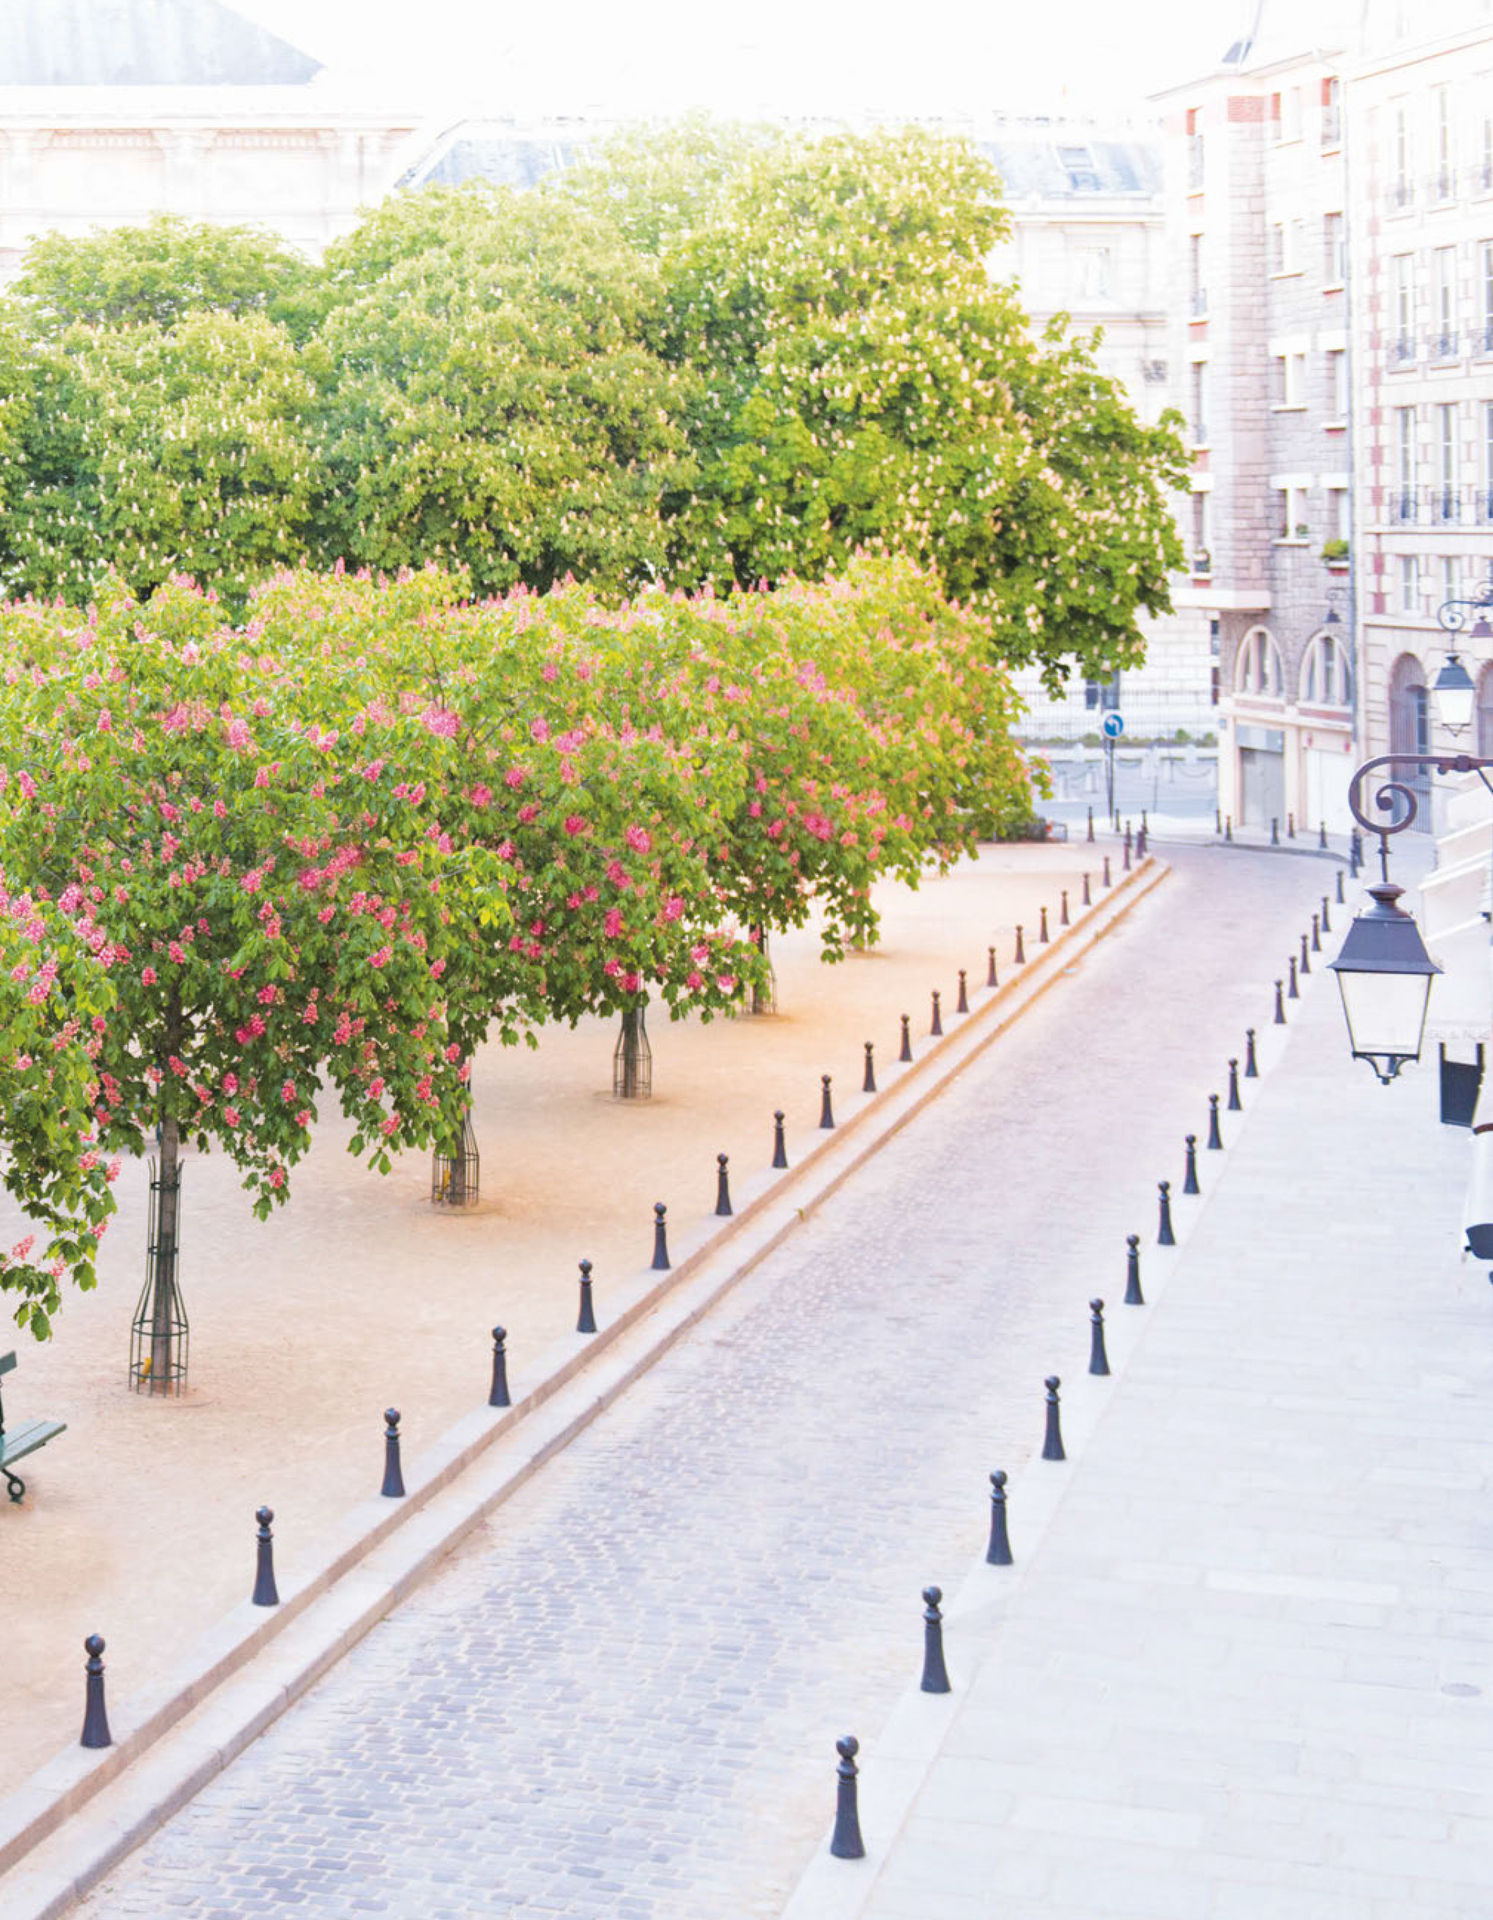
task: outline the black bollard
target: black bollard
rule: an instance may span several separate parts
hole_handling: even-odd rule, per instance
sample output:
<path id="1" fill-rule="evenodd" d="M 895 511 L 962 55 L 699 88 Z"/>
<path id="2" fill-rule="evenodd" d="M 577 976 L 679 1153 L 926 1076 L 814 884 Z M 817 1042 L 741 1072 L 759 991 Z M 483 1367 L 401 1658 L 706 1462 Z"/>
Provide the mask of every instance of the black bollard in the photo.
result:
<path id="1" fill-rule="evenodd" d="M 1328 846 L 1327 832 L 1324 820 L 1319 825 L 1319 833 L 1318 846 L 1320 850 L 1326 850 Z"/>
<path id="2" fill-rule="evenodd" d="M 1295 834 L 1294 813 L 1288 813 L 1287 824 L 1287 837 L 1291 840 L 1295 839 Z"/>
<path id="3" fill-rule="evenodd" d="M 266 1506 L 262 1506 L 256 1511 L 257 1533 L 257 1554 L 256 1577 L 250 1603 L 256 1606 L 277 1606 L 280 1602 L 273 1566 L 273 1538 L 271 1528 L 274 1513 Z"/>
<path id="4" fill-rule="evenodd" d="M 1279 822 L 1277 818 L 1272 818 L 1271 825 L 1271 844 L 1277 846 L 1280 844 L 1279 828 Z"/>
<path id="5" fill-rule="evenodd" d="M 669 1270 L 671 1263 L 668 1252 L 666 1226 L 666 1207 L 664 1203 L 654 1203 L 654 1244 L 650 1270 L 660 1271 Z"/>
<path id="6" fill-rule="evenodd" d="M 935 1037 L 941 1036 L 943 1032 L 941 1017 L 941 999 L 939 991 L 933 990 L 931 998 L 931 1011 L 930 1036 Z"/>
<path id="7" fill-rule="evenodd" d="M 1110 859 L 1107 853 L 1103 858 L 1102 883 L 1106 890 L 1112 886 Z"/>
<path id="8" fill-rule="evenodd" d="M 785 1169 L 789 1166 L 786 1151 L 784 1125 L 785 1116 L 783 1110 L 776 1110 L 774 1116 L 774 1146 L 771 1167 L 775 1169 Z"/>
<path id="9" fill-rule="evenodd" d="M 1246 1063 L 1244 1077 L 1249 1078 L 1259 1078 L 1255 1046 L 1255 1029 L 1246 1029 L 1247 1048 L 1246 1053 Z"/>
<path id="10" fill-rule="evenodd" d="M 1047 909 L 1044 903 L 1040 908 L 1039 933 L 1038 939 L 1040 944 L 1050 943 Z"/>
<path id="11" fill-rule="evenodd" d="M 731 1217 L 734 1211 L 729 1193 L 728 1156 L 720 1152 L 717 1156 L 718 1169 L 717 1190 L 715 1213 L 717 1217 Z"/>
<path id="12" fill-rule="evenodd" d="M 1336 885 L 1336 904 L 1345 904 L 1345 898 L 1342 869 L 1339 869 L 1335 875 Z"/>
<path id="13" fill-rule="evenodd" d="M 832 1110 L 831 1095 L 831 1076 L 825 1073 L 821 1078 L 822 1094 L 819 1126 L 821 1130 L 831 1130 L 836 1126 Z"/>
<path id="14" fill-rule="evenodd" d="M 1016 937 L 1014 959 L 1016 965 L 1024 964 L 1025 960 L 1023 928 L 1019 923 L 1015 930 Z"/>
<path id="15" fill-rule="evenodd" d="M 836 1742 L 836 1751 L 840 1757 L 837 1769 L 837 1800 L 835 1824 L 830 1849 L 831 1856 L 846 1859 L 863 1859 L 865 1852 L 858 1817 L 856 1755 L 859 1749 L 855 1736 L 846 1736 Z"/>
<path id="16" fill-rule="evenodd" d="M 1297 963 L 1295 956 L 1291 956 L 1288 963 L 1288 986 L 1287 997 L 1294 1000 L 1300 998 L 1298 978 Z"/>
<path id="17" fill-rule="evenodd" d="M 865 1063 L 863 1081 L 863 1092 L 869 1094 L 877 1092 L 874 1068 L 874 1054 L 873 1043 L 869 1040 L 864 1043 Z"/>
<path id="18" fill-rule="evenodd" d="M 1184 1195 L 1198 1195 L 1201 1191 L 1197 1176 L 1196 1149 L 1196 1134 L 1187 1134 L 1185 1141 L 1185 1175 L 1182 1191 Z"/>
<path id="19" fill-rule="evenodd" d="M 1329 897 L 1324 895 L 1321 901 L 1320 925 L 1321 933 L 1330 934 L 1332 930 L 1329 907 Z"/>
<path id="20" fill-rule="evenodd" d="M 1283 983 L 1278 979 L 1275 983 L 1275 999 L 1274 1024 L 1286 1024 L 1282 992 Z"/>
<path id="21" fill-rule="evenodd" d="M 1320 934 L 1321 926 L 1321 917 L 1319 913 L 1314 912 L 1312 916 L 1311 929 L 1311 952 L 1321 952 Z"/>
<path id="22" fill-rule="evenodd" d="M 1059 1397 L 1060 1377 L 1048 1376 L 1045 1381 L 1046 1403 L 1045 1435 L 1041 1458 L 1051 1461 L 1062 1461 L 1066 1459 L 1061 1435 Z"/>
<path id="23" fill-rule="evenodd" d="M 899 1063 L 909 1063 L 913 1060 L 913 1056 L 910 1039 L 910 1016 L 904 1013 L 900 1016 L 901 1026 L 901 1039 L 899 1057 Z"/>
<path id="24" fill-rule="evenodd" d="M 1139 1251 L 1140 1237 L 1137 1233 L 1126 1236 L 1127 1250 L 1127 1271 L 1126 1288 L 1123 1304 L 1140 1306 L 1145 1304 L 1140 1277 L 1140 1256 Z"/>
<path id="25" fill-rule="evenodd" d="M 1237 1057 L 1231 1057 L 1228 1063 L 1229 1069 L 1228 1111 L 1242 1111 L 1239 1082 L 1239 1065 Z"/>
<path id="26" fill-rule="evenodd" d="M 506 1330 L 501 1326 L 495 1326 L 492 1330 L 493 1345 L 492 1374 L 488 1403 L 490 1407 L 505 1408 L 511 1405 L 506 1369 Z"/>
<path id="27" fill-rule="evenodd" d="M 1101 1297 L 1090 1300 L 1091 1322 L 1091 1350 L 1088 1370 L 1091 1375 L 1108 1376 L 1110 1372 L 1106 1349 L 1104 1319 L 1104 1303 Z"/>
<path id="28" fill-rule="evenodd" d="M 959 984 L 956 1005 L 956 1013 L 967 1014 L 969 1010 L 966 969 L 959 969 L 958 974 L 958 980 Z"/>
<path id="29" fill-rule="evenodd" d="M 990 946 L 987 950 L 988 955 L 987 978 L 987 988 L 993 989 L 998 986 L 998 977 L 995 946 Z"/>
<path id="30" fill-rule="evenodd" d="M 931 1586 L 923 1590 L 922 1597 L 925 1603 L 924 1620 L 924 1660 L 920 1690 L 927 1693 L 947 1694 L 951 1691 L 944 1655 L 941 1607 L 942 1591 L 938 1586 Z"/>
<path id="31" fill-rule="evenodd" d="M 406 1491 L 402 1475 L 399 1424 L 401 1416 L 399 1410 L 390 1408 L 385 1411 L 385 1462 L 383 1483 L 380 1490 L 382 1496 L 391 1498 L 404 1497 Z"/>
<path id="32" fill-rule="evenodd" d="M 1147 809 L 1143 807 L 1140 830 L 1142 836 L 1148 834 L 1148 816 Z"/>
<path id="33" fill-rule="evenodd" d="M 1303 932 L 1300 936 L 1300 972 L 1303 977 L 1309 974 L 1311 970 L 1309 952 L 1308 936 Z"/>
<path id="34" fill-rule="evenodd" d="M 598 1330 L 594 1314 L 592 1283 L 592 1263 L 588 1258 L 579 1261 L 579 1307 L 576 1331 L 582 1334 L 592 1334 Z"/>
<path id="35" fill-rule="evenodd" d="M 1225 831 L 1224 833 L 1225 841 L 1231 843 L 1233 839 L 1232 826 L 1232 816 L 1228 816 L 1225 821 Z"/>
<path id="36" fill-rule="evenodd" d="M 1086 841 L 1093 844 L 1095 838 L 1094 827 L 1094 815 L 1092 805 L 1087 808 L 1087 828 Z"/>
<path id="37" fill-rule="evenodd" d="M 1223 1146 L 1219 1120 L 1220 1096 L 1215 1093 L 1209 1095 L 1209 1133 L 1206 1145 L 1208 1150 L 1222 1150 Z"/>
<path id="38" fill-rule="evenodd" d="M 1092 905 L 1090 879 L 1089 873 L 1085 872 L 1082 877 L 1082 905 L 1086 907 Z"/>
<path id="39" fill-rule="evenodd" d="M 1141 859 L 1146 856 L 1148 840 L 1148 830 L 1144 825 L 1138 832 L 1136 840 L 1136 858 Z"/>
<path id="40" fill-rule="evenodd" d="M 1173 1228 L 1170 1204 L 1170 1181 L 1162 1180 L 1159 1184 L 1159 1218 L 1157 1244 L 1163 1246 L 1172 1246 L 1176 1244 Z"/>
<path id="41" fill-rule="evenodd" d="M 85 1639 L 86 1665 L 85 1715 L 80 1743 L 84 1748 L 95 1749 L 107 1748 L 113 1744 L 107 1717 L 104 1686 L 104 1670 L 102 1657 L 106 1643 L 100 1635 L 92 1634 Z"/>
<path id="42" fill-rule="evenodd" d="M 991 1520 L 989 1541 L 985 1558 L 987 1564 L 1004 1566 L 1014 1564 L 1008 1533 L 1006 1485 L 1008 1476 L 1001 1469 L 990 1473 L 991 1497 Z"/>
<path id="43" fill-rule="evenodd" d="M 1122 870 L 1126 872 L 1132 871 L 1132 844 L 1130 830 L 1127 824 L 1125 839 L 1122 852 Z"/>

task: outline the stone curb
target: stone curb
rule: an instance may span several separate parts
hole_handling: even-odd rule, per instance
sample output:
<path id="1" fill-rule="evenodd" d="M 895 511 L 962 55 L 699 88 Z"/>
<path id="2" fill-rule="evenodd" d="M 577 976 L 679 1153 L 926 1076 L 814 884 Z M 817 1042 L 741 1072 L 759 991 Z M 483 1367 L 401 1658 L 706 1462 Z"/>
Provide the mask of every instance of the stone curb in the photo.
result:
<path id="1" fill-rule="evenodd" d="M 1150 855 L 994 990 L 982 988 L 969 1015 L 949 1015 L 946 1032 L 909 1065 L 884 1069 L 883 1091 L 853 1097 L 835 1130 L 816 1136 L 789 1171 L 744 1182 L 730 1221 L 706 1220 L 677 1238 L 676 1263 L 667 1275 L 640 1274 L 598 1298 L 599 1333 L 564 1337 L 511 1381 L 514 1406 L 501 1412 L 479 1407 L 405 1468 L 406 1499 L 364 1501 L 334 1529 L 319 1568 L 282 1586 L 279 1608 L 237 1607 L 199 1640 L 173 1675 L 110 1708 L 116 1745 L 101 1753 L 68 1746 L 0 1804 L 0 1920 L 50 1920 L 63 1913 L 243 1750 L 430 1572 L 445 1554 L 586 1426 L 942 1090 L 950 1080 L 1032 1006 L 1171 871 Z"/>
<path id="2" fill-rule="evenodd" d="M 989 1568 L 981 1554 L 943 1605 L 946 1655 L 955 1690 L 950 1696 L 924 1695 L 913 1679 L 874 1738 L 862 1741 L 858 1808 L 867 1851 L 863 1861 L 836 1860 L 828 1853 L 829 1828 L 780 1912 L 780 1920 L 860 1920 L 952 1725 L 950 1708 L 1000 1652 L 1004 1617 L 1038 1561 L 1043 1543 L 1135 1354 L 1142 1347 L 1200 1216 L 1229 1173 L 1230 1156 L 1226 1152 L 1218 1176 L 1196 1200 L 1172 1192 L 1176 1247 L 1160 1250 L 1154 1243 L 1154 1202 L 1142 1248 L 1142 1285 L 1146 1303 L 1139 1326 L 1117 1305 L 1105 1317 L 1110 1378 L 1097 1382 L 1084 1373 L 1064 1382 L 1062 1424 L 1067 1462 L 1056 1466 L 1038 1461 L 1035 1438 L 1024 1471 L 1008 1482 L 1008 1520 L 1015 1565 Z M 1265 1026 L 1258 1047 L 1261 1089 L 1289 1048 L 1294 1022 L 1282 1033 Z M 1258 1090 L 1240 1115 L 1222 1114 L 1226 1149 L 1233 1146 L 1252 1117 Z M 833 1740 L 846 1729 L 826 1729 L 825 1805 L 833 1806 Z M 1300 984 L 1303 1001 L 1323 974 L 1316 969 Z M 980 1481 L 976 1476 L 970 1497 L 978 1501 Z"/>

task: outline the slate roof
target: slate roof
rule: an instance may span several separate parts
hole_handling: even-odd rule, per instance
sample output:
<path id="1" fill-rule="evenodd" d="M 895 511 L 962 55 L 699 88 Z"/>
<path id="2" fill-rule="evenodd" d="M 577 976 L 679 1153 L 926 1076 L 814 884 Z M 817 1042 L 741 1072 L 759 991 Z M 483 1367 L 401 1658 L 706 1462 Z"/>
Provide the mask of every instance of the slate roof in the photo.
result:
<path id="1" fill-rule="evenodd" d="M 320 63 L 217 0 L 0 0 L 0 87 L 279 86 L 306 84 L 320 69 Z"/>
<path id="2" fill-rule="evenodd" d="M 1049 127 L 1016 128 L 993 140 L 977 139 L 974 144 L 1002 172 L 1008 199 L 1158 194 L 1162 188 L 1160 148 L 1139 139 L 1102 138 L 1082 125 L 1057 122 Z M 549 174 L 582 162 L 607 130 L 576 125 L 536 132 L 469 122 L 456 128 L 406 171 L 397 185 L 408 188 L 430 184 L 459 185 L 474 179 L 516 187 L 530 187 Z"/>

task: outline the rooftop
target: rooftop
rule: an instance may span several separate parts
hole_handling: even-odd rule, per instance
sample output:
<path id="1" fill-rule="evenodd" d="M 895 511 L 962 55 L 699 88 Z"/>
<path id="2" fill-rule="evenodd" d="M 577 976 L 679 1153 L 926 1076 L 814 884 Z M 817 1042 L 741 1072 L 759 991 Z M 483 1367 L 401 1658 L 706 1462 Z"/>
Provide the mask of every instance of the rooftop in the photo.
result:
<path id="1" fill-rule="evenodd" d="M 321 63 L 216 0 L 4 0 L 0 7 L 0 87 L 14 87 L 285 86 L 309 83 Z"/>

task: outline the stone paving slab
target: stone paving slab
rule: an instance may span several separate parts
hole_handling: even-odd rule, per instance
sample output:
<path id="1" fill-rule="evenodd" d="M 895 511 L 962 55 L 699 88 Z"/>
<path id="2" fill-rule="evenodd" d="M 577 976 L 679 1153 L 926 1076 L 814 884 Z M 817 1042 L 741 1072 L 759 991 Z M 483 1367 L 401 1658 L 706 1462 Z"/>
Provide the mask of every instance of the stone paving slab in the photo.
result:
<path id="1" fill-rule="evenodd" d="M 1468 1135 L 1435 1124 L 1424 1067 L 1387 1091 L 1349 1059 L 1335 993 L 1314 984 L 1293 1014 L 1289 1048 L 1228 1155 L 1102 1413 L 1066 1465 L 1033 1462 L 1011 1488 L 1015 1511 L 1034 1475 L 1068 1479 L 1030 1561 L 1013 1572 L 977 1567 L 949 1619 L 949 1660 L 958 1680 L 941 1742 L 910 1804 L 873 1786 L 879 1746 L 864 1742 L 868 1860 L 847 1864 L 816 1856 L 787 1911 L 793 1916 L 994 1916 L 1012 1920 L 1304 1917 L 1487 1915 L 1493 1895 L 1493 1298 L 1484 1269 L 1457 1254 Z"/>
<path id="2" fill-rule="evenodd" d="M 309 1695 L 88 1899 L 88 1915 L 218 1914 L 565 1914 L 569 1920 L 751 1920 L 776 1914 L 821 1833 L 832 1785 L 832 1736 L 854 1725 L 871 1735 L 895 1709 L 921 1642 L 919 1586 L 955 1578 L 984 1537 L 988 1468 L 1023 1474 L 1040 1437 L 1042 1375 L 1058 1365 L 1075 1446 L 1104 1409 L 1103 1383 L 1086 1381 L 1087 1299 L 1097 1286 L 1119 1299 L 1125 1232 L 1152 1220 L 1157 1175 L 1180 1179 L 1180 1141 L 1263 1003 L 1267 970 L 1320 878 L 1299 863 L 1237 857 L 1221 890 L 1216 857 L 1200 850 L 1013 1032 L 969 1070 L 583 1436 L 535 1477 Z M 1113 1309 L 1113 1354 L 1122 1365 L 1145 1316 Z M 1040 1503 L 1034 1493 L 1012 1523 L 1019 1541 Z M 1165 1259 L 1146 1265 L 1164 1292 Z"/>

